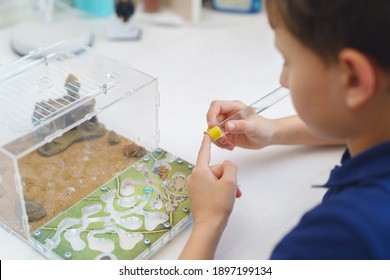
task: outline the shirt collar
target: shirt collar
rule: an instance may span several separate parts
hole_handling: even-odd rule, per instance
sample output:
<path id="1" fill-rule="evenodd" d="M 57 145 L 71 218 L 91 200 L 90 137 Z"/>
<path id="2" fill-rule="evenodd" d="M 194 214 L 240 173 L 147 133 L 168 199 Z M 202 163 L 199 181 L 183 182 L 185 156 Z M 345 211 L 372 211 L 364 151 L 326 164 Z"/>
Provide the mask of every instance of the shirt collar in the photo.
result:
<path id="1" fill-rule="evenodd" d="M 330 188 L 338 187 L 347 185 L 364 180 L 364 178 L 375 177 L 386 174 L 390 174 L 390 142 L 386 142 L 370 149 L 356 156 L 351 158 L 348 149 L 344 153 L 341 160 L 341 165 L 336 166 L 331 172 L 330 176 L 327 182 L 323 187 Z"/>

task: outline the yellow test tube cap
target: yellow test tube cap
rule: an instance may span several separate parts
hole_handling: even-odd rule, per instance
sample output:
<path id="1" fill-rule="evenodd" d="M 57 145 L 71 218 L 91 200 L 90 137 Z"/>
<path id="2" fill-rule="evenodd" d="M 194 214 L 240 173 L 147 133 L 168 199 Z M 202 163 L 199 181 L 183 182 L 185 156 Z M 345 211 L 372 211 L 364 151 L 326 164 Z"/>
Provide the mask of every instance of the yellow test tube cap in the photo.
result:
<path id="1" fill-rule="evenodd" d="M 212 142 L 216 141 L 218 139 L 223 136 L 223 133 L 220 127 L 216 126 L 215 126 L 211 128 L 206 131 L 206 132 L 209 136 L 210 137 Z"/>

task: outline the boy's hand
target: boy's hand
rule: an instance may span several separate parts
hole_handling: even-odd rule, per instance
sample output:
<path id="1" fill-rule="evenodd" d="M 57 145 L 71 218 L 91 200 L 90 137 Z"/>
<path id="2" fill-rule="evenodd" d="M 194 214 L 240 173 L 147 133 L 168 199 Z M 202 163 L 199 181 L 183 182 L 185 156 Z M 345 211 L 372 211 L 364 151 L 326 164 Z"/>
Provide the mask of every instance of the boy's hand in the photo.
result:
<path id="1" fill-rule="evenodd" d="M 229 150 L 233 150 L 235 146 L 251 149 L 259 149 L 271 144 L 274 131 L 274 127 L 273 122 L 258 115 L 256 115 L 248 120 L 236 120 L 228 121 L 224 128 L 228 133 L 220 138 L 214 143 L 218 146 Z M 225 119 L 239 111 L 247 105 L 239 101 L 213 101 L 207 113 L 207 121 L 209 128 L 213 127 Z"/>
<path id="2" fill-rule="evenodd" d="M 209 137 L 205 135 L 202 142 L 198 155 L 197 161 L 192 173 L 187 179 L 187 183 L 189 191 L 192 214 L 194 222 L 194 226 L 207 224 L 212 229 L 224 230 L 234 205 L 235 197 L 242 196 L 237 184 L 237 170 L 234 164 L 229 161 L 225 161 L 221 164 L 210 167 L 210 157 L 211 141 Z"/>
<path id="3" fill-rule="evenodd" d="M 213 259 L 217 246 L 228 221 L 234 205 L 235 197 L 242 196 L 237 184 L 237 171 L 235 166 L 229 161 L 210 167 L 210 155 L 211 141 L 209 137 L 205 134 L 199 151 L 197 161 L 192 173 L 187 179 L 187 184 L 190 196 L 190 202 L 193 220 L 193 228 L 189 239 L 179 257 L 181 259 Z"/>

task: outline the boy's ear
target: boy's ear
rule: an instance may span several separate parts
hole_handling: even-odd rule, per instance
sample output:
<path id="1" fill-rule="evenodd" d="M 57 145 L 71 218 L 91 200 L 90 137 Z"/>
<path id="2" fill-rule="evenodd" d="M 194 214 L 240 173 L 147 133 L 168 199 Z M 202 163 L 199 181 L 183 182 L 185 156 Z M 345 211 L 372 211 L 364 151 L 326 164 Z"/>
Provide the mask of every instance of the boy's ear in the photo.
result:
<path id="1" fill-rule="evenodd" d="M 375 66 L 371 60 L 364 54 L 354 49 L 344 49 L 339 54 L 339 62 L 342 68 L 342 81 L 345 92 L 345 101 L 348 108 L 353 109 L 357 109 L 369 101 L 374 94 L 377 80 L 375 69 Z"/>

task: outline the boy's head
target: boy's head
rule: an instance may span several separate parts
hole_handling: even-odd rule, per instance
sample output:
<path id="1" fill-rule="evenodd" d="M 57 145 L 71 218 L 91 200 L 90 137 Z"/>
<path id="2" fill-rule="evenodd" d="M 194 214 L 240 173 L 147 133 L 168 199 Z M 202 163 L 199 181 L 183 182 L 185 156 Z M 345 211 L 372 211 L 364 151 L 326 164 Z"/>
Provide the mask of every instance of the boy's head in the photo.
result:
<path id="1" fill-rule="evenodd" d="M 284 64 L 281 76 L 281 85 L 289 88 L 296 111 L 312 133 L 318 136 L 342 139 L 352 143 L 364 143 L 364 145 L 349 146 L 351 154 L 356 153 L 380 142 L 390 139 L 390 0 L 336 0 L 332 1 L 318 0 L 266 0 L 266 7 L 270 23 L 275 32 L 275 42 L 284 59 Z"/>
<path id="2" fill-rule="evenodd" d="M 390 0 L 336 0 L 332 1 L 316 0 L 266 0 L 266 6 L 270 22 L 272 26 L 284 25 L 286 29 L 302 43 L 316 53 L 326 61 L 331 62 L 337 60 L 338 54 L 341 49 L 348 48 L 352 48 L 360 51 L 375 60 L 375 62 L 384 69 L 390 69 Z"/>

